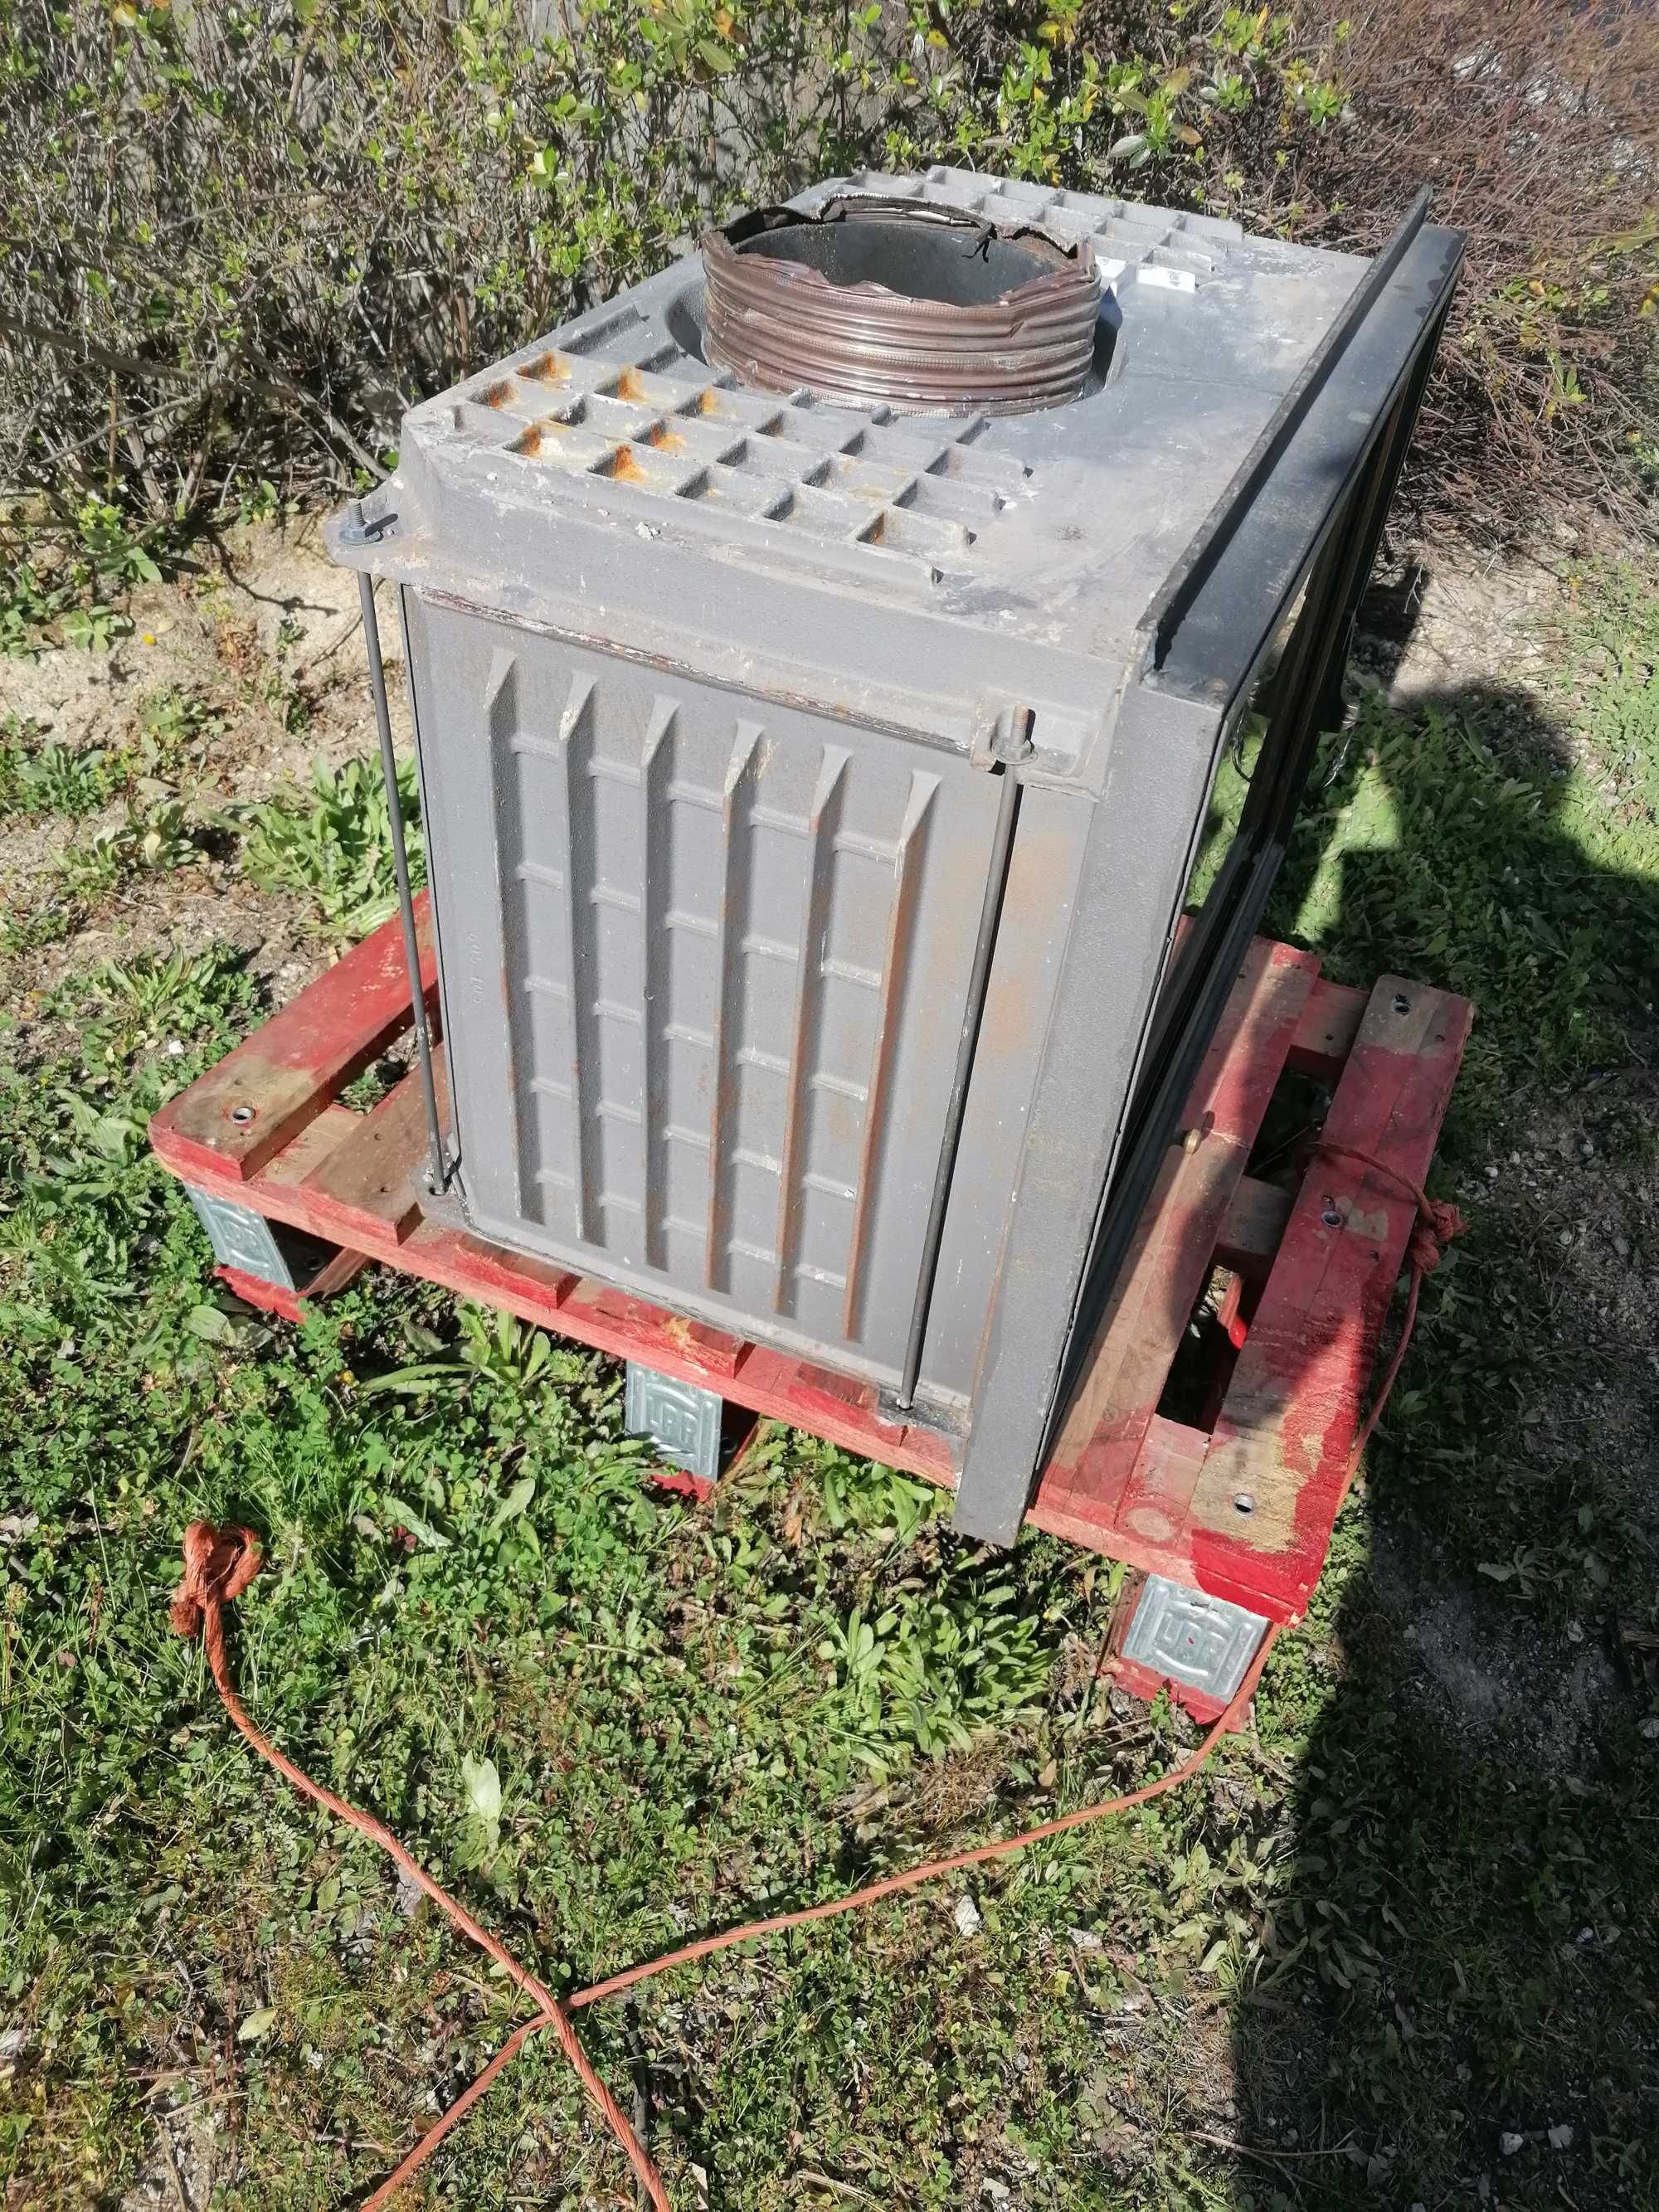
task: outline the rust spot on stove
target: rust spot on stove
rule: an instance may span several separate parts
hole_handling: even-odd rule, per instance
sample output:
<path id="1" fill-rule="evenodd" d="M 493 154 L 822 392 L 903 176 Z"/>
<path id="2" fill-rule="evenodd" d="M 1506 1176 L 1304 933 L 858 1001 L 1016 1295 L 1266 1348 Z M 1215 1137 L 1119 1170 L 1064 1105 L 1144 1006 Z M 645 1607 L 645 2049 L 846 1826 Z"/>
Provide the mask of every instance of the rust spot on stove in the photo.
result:
<path id="1" fill-rule="evenodd" d="M 570 373 L 570 364 L 566 357 L 556 350 L 550 350 L 518 372 L 525 377 L 551 383 L 567 382 Z"/>
<path id="2" fill-rule="evenodd" d="M 573 426 L 573 421 L 580 419 L 580 413 L 569 419 L 557 416 L 548 416 L 532 425 L 512 443 L 509 450 L 533 457 L 540 452 L 550 435 L 556 439 L 567 434 Z"/>
<path id="3" fill-rule="evenodd" d="M 624 401 L 637 404 L 646 399 L 647 396 L 644 385 L 637 371 L 631 366 L 623 369 L 617 380 L 613 390 L 615 398 Z"/>
<path id="4" fill-rule="evenodd" d="M 625 443 L 617 447 L 605 472 L 617 480 L 638 484 L 647 484 L 651 479 L 635 459 L 632 446 Z"/>
<path id="5" fill-rule="evenodd" d="M 512 393 L 512 379 L 505 378 L 495 382 L 474 395 L 478 404 L 498 409 L 505 404 Z"/>
<path id="6" fill-rule="evenodd" d="M 713 388 L 705 390 L 699 394 L 696 403 L 697 410 L 703 415 L 711 415 L 720 411 L 720 395 Z"/>
<path id="7" fill-rule="evenodd" d="M 657 449 L 668 452 L 684 451 L 685 441 L 680 434 L 672 430 L 665 422 L 659 422 L 653 425 L 647 434 L 649 443 Z"/>

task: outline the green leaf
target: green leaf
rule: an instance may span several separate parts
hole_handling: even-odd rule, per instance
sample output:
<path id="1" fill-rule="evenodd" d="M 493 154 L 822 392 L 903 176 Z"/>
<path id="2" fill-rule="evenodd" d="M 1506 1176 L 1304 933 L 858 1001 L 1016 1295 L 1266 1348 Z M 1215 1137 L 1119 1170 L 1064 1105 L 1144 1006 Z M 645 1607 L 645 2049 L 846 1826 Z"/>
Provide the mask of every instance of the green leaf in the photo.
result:
<path id="1" fill-rule="evenodd" d="M 476 1863 L 486 1867 L 499 1849 L 501 1791 L 499 1773 L 492 1759 L 465 1754 L 460 1764 L 475 1834 Z"/>
<path id="2" fill-rule="evenodd" d="M 534 1496 L 537 1486 L 534 1476 L 526 1475 L 514 1483 L 498 1507 L 486 1531 L 486 1540 L 494 1540 L 507 1523 L 525 1512 Z"/>
<path id="3" fill-rule="evenodd" d="M 219 1307 L 203 1304 L 193 1308 L 185 1316 L 185 1326 L 191 1334 L 209 1342 L 228 1344 L 236 1340 L 238 1331 L 233 1319 Z"/>
<path id="4" fill-rule="evenodd" d="M 246 2015 L 239 2025 L 236 2036 L 239 2042 L 248 2043 L 256 2042 L 266 2035 L 276 2024 L 277 2015 L 275 2008 L 266 2008 L 258 2009 Z"/>
<path id="5" fill-rule="evenodd" d="M 441 1551 L 450 1548 L 450 1540 L 436 1529 L 413 1508 L 404 1502 L 388 1494 L 385 1501 L 386 1511 L 431 1550 Z"/>
<path id="6" fill-rule="evenodd" d="M 463 1371 L 459 1362 L 447 1360 L 410 1365 L 365 1379 L 356 1386 L 362 1395 L 386 1392 L 420 1396 L 454 1381 Z"/>
<path id="7" fill-rule="evenodd" d="M 461 1767 L 471 1813 L 486 1828 L 499 1823 L 502 1800 L 499 1774 L 493 1759 L 475 1758 L 469 1753 L 462 1756 Z"/>

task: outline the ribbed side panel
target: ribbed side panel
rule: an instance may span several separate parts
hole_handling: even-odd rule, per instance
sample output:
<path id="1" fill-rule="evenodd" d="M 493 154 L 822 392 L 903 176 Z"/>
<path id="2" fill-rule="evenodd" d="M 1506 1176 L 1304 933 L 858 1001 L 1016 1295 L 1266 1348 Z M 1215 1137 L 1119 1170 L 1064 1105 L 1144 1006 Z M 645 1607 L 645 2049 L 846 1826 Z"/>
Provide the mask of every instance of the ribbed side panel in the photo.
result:
<path id="1" fill-rule="evenodd" d="M 672 763 L 672 738 L 678 710 L 672 702 L 659 698 L 654 703 L 646 728 L 638 787 L 637 833 L 640 848 L 640 1001 L 642 1106 L 639 1164 L 643 1195 L 642 1236 L 644 1264 L 653 1268 L 665 1267 L 665 1138 L 662 1125 L 667 1081 L 665 1045 L 659 1016 L 666 1000 L 668 975 L 665 892 L 670 870 L 668 781 Z"/>
<path id="2" fill-rule="evenodd" d="M 914 778 L 908 804 L 890 859 L 891 873 L 887 890 L 884 956 L 875 986 L 877 993 L 866 1079 L 859 1100 L 861 1109 L 860 1156 L 852 1189 L 852 1232 L 841 1316 L 842 1332 L 851 1341 L 863 1334 L 863 1254 L 871 1227 L 872 1200 L 880 1176 L 883 1136 L 907 957 L 914 936 L 919 848 L 935 787 L 929 778 Z"/>
<path id="3" fill-rule="evenodd" d="M 743 1097 L 742 1054 L 748 1049 L 752 1066 L 756 1049 L 743 1043 L 749 975 L 755 788 L 762 732 L 758 724 L 739 723 L 720 794 L 720 902 L 714 921 L 719 945 L 710 1032 L 712 1072 L 708 1145 L 709 1195 L 705 1218 L 704 1281 L 711 1289 L 730 1291 L 732 1190 L 739 1165 L 765 1172 L 777 1165 L 764 1153 L 744 1146 L 735 1119 Z M 752 943 L 776 951 L 758 937 Z"/>
<path id="4" fill-rule="evenodd" d="M 449 686 L 449 714 L 483 738 L 485 760 L 445 762 L 450 816 L 434 839 L 433 871 L 443 913 L 464 1185 L 480 1225 L 627 1281 L 665 1279 L 698 1304 L 827 1347 L 861 1348 L 883 1370 L 896 1357 L 911 1297 L 980 898 L 994 793 L 990 780 L 950 757 L 503 629 L 461 624 L 476 689 Z M 499 917 L 482 910 L 499 885 Z"/>
<path id="5" fill-rule="evenodd" d="M 785 1095 L 773 1291 L 774 1305 L 781 1312 L 793 1311 L 799 1252 L 804 1163 L 809 1147 L 812 1079 L 829 944 L 836 836 L 848 757 L 842 748 L 825 746 L 805 834 L 807 846 L 793 987 L 793 1001 L 788 1034 L 787 1063 L 782 1076 Z M 842 1279 L 850 1280 L 858 1244 L 854 1231 Z"/>

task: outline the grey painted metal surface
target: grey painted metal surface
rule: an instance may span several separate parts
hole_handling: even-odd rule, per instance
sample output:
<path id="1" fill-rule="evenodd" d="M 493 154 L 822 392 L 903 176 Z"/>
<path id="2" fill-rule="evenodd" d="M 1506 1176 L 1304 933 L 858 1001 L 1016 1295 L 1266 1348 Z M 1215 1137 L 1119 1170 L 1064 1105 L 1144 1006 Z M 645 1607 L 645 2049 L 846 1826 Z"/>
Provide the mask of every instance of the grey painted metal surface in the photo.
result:
<path id="1" fill-rule="evenodd" d="M 1125 1656 L 1224 1702 L 1234 1697 L 1268 1626 L 1266 1618 L 1156 1574 L 1146 1577 L 1121 1648 Z"/>
<path id="2" fill-rule="evenodd" d="M 1367 263 L 1243 237 L 1235 225 L 947 172 L 817 186 L 802 206 L 849 190 L 934 198 L 989 220 L 1032 219 L 1090 240 L 1108 288 L 1084 396 L 1045 412 L 939 421 L 751 390 L 702 356 L 698 264 L 679 263 L 407 416 L 398 476 L 370 500 L 367 544 L 334 538 L 338 557 L 399 583 L 419 746 L 461 1203 L 479 1231 L 896 1391 L 919 1292 L 925 1310 L 915 1413 L 956 1440 L 959 1527 L 1005 1541 L 1014 1534 L 1090 1301 L 1110 1276 L 1120 1155 L 1156 1156 L 1183 1054 L 1202 1048 L 1208 998 L 1160 1024 L 1152 1019 L 1224 735 L 1289 607 L 1318 605 L 1322 641 L 1298 682 L 1325 681 L 1355 530 L 1338 530 L 1352 485 L 1381 481 L 1383 430 L 1455 270 L 1449 233 L 1410 246 L 1354 335 Z M 1270 882 L 1279 816 L 1241 860 L 1207 939 L 1224 967 Z M 1006 777 L 1021 799 L 988 962 L 976 962 Z M 951 1081 L 967 1032 L 975 1041 L 954 1148 Z M 1305 774 L 1298 738 L 1285 746 L 1286 785 Z M 936 1267 L 927 1227 L 944 1192 Z M 1336 583 L 1303 591 L 1316 559 Z"/>
<path id="3" fill-rule="evenodd" d="M 637 1361 L 626 1362 L 624 1425 L 628 1433 L 649 1437 L 661 1456 L 683 1468 L 701 1480 L 713 1484 L 719 1476 L 724 1403 L 718 1393 L 677 1379 Z"/>
<path id="4" fill-rule="evenodd" d="M 453 1093 L 468 1211 L 481 1231 L 656 1294 L 667 1277 L 688 1309 L 730 1326 L 823 1350 L 879 1380 L 896 1382 L 918 1281 L 935 1158 L 945 1132 L 954 1057 L 997 811 L 998 782 L 958 759 L 798 711 L 754 708 L 727 692 L 417 601 L 409 627 L 424 687 L 422 722 L 455 741 L 430 750 L 426 773 Z"/>

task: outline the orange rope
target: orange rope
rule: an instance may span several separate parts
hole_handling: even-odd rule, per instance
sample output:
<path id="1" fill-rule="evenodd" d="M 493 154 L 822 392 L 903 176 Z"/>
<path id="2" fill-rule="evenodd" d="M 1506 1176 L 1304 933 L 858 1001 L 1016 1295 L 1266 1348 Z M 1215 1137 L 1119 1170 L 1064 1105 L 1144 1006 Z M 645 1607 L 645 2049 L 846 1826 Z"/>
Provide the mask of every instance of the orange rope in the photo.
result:
<path id="1" fill-rule="evenodd" d="M 671 2212 L 663 2180 L 647 2148 L 582 2051 L 568 2015 L 678 1966 L 765 1936 L 849 1913 L 951 1873 L 1000 1858 L 1061 1833 L 1150 1802 L 1193 1778 L 1248 1705 L 1280 1627 L 1272 1623 L 1249 1668 L 1226 1709 L 1184 1762 L 1156 1781 L 1000 1839 L 917 1865 L 817 1905 L 761 1919 L 684 1946 L 568 1995 L 562 2002 L 419 1865 L 387 1828 L 307 1777 L 251 1722 L 231 1683 L 225 1650 L 223 1608 L 246 1590 L 261 1563 L 258 1542 L 250 1531 L 198 1522 L 184 1537 L 185 1573 L 172 1601 L 174 1632 L 203 1638 L 214 1682 L 234 1725 L 253 1748 L 297 1790 L 380 1846 L 467 1938 L 490 1956 L 538 2008 L 533 2017 L 516 2028 L 483 2070 L 367 2201 L 362 2212 L 377 2212 L 401 2190 L 531 2038 L 550 2026 L 578 2078 L 625 2152 L 656 2212 Z M 1446 1245 L 1466 1227 L 1455 1206 L 1435 1200 L 1388 1164 L 1352 1147 L 1322 1140 L 1316 1150 L 1349 1160 L 1389 1181 L 1413 1200 L 1417 1212 L 1408 1251 L 1413 1276 L 1401 1336 L 1351 1452 L 1344 1484 L 1351 1483 L 1396 1379 L 1413 1333 L 1423 1279 L 1439 1265 Z"/>
<path id="2" fill-rule="evenodd" d="M 538 2007 L 537 2015 L 517 2028 L 480 2074 L 364 2204 L 362 2212 L 374 2212 L 392 2200 L 530 2038 L 551 2026 L 569 2062 L 629 2160 L 657 2212 L 671 2212 L 661 2176 L 635 2131 L 581 2051 L 568 2014 L 679 1966 L 777 1932 L 845 1914 L 951 1872 L 999 1858 L 1056 1835 L 1153 1800 L 1193 1778 L 1249 1705 L 1279 1627 L 1273 1623 L 1237 1692 L 1193 1753 L 1181 1765 L 1152 1783 L 1003 1838 L 916 1866 L 820 1905 L 757 1921 L 688 1945 L 617 1974 L 560 2001 L 418 1865 L 388 1828 L 305 1776 L 250 1721 L 230 1681 L 224 1643 L 223 1607 L 247 1589 L 259 1566 L 259 1546 L 250 1530 L 197 1522 L 184 1534 L 185 1574 L 172 1601 L 174 1632 L 189 1637 L 202 1633 L 214 1682 L 234 1725 L 251 1746 L 295 1788 L 379 1845 L 443 1911 L 459 1930 L 493 1958 Z"/>
<path id="3" fill-rule="evenodd" d="M 458 1929 L 491 1957 L 538 2008 L 538 2018 L 531 2027 L 552 2026 L 568 2060 L 625 2152 L 657 2212 L 672 2212 L 660 2175 L 629 2120 L 592 2067 L 558 1999 L 416 1862 L 389 1829 L 308 1778 L 252 1723 L 228 1677 L 222 1608 L 245 1591 L 259 1569 L 260 1548 L 252 1533 L 237 1526 L 221 1530 L 203 1521 L 189 1526 L 183 1540 L 185 1571 L 172 1600 L 171 1623 L 176 1634 L 192 1638 L 200 1631 L 216 1686 L 234 1725 L 254 1749 L 297 1790 L 374 1842 L 442 1910 Z M 486 2084 L 481 2076 L 362 2209 L 382 2204 L 424 2159 Z M 492 2075 L 512 2052 L 503 2051 L 485 2072 Z"/>

